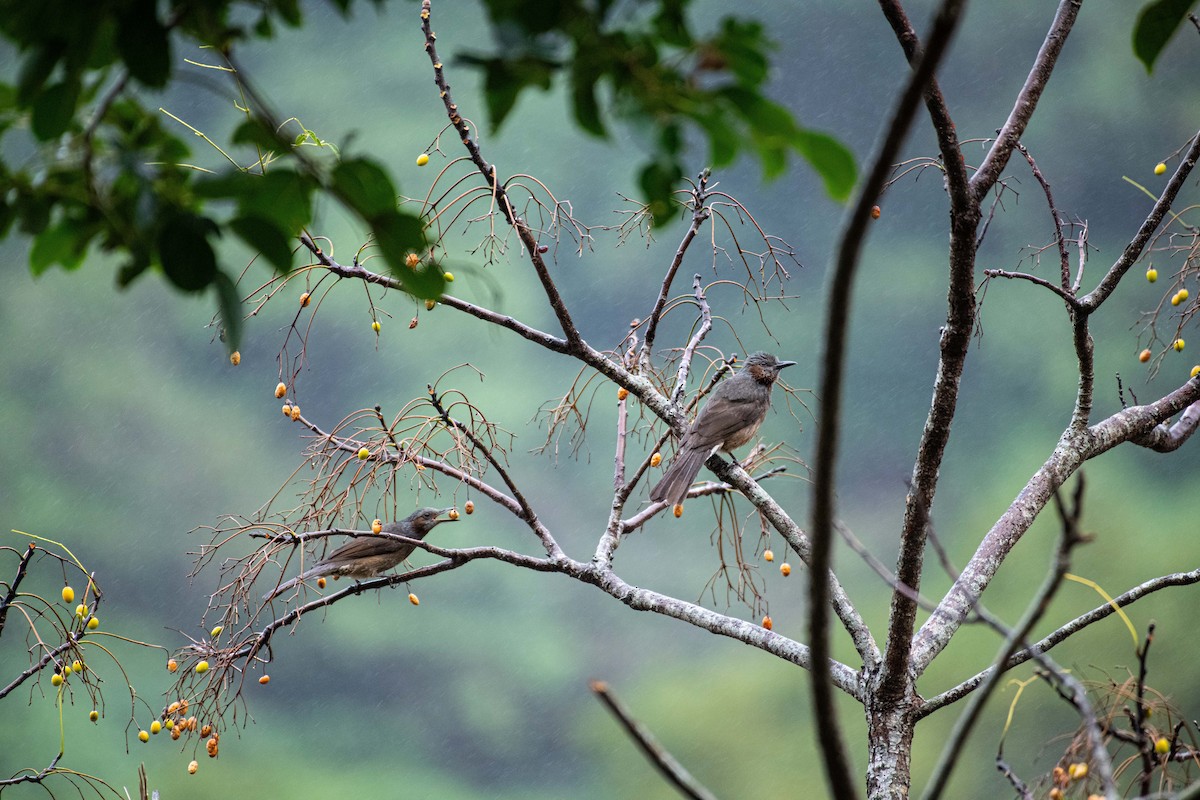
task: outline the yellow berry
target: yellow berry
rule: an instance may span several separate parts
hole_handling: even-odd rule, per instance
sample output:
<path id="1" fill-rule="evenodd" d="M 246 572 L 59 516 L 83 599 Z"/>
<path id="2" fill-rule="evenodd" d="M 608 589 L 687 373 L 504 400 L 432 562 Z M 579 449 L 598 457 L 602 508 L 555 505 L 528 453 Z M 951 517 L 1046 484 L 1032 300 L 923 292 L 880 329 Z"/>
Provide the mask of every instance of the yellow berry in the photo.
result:
<path id="1" fill-rule="evenodd" d="M 69 677 L 73 671 L 71 665 L 65 665 L 62 670 L 63 677 Z"/>
<path id="2" fill-rule="evenodd" d="M 99 620 L 94 615 L 88 621 L 86 626 L 88 630 L 96 630 L 99 626 Z"/>
<path id="3" fill-rule="evenodd" d="M 415 594 L 411 593 L 408 596 L 409 601 L 412 605 L 417 606 L 420 604 L 419 598 Z"/>
<path id="4" fill-rule="evenodd" d="M 1173 344 L 1174 349 L 1178 352 L 1181 352 L 1185 347 L 1185 341 L 1181 338 L 1175 340 Z"/>
<path id="5" fill-rule="evenodd" d="M 789 563 L 785 562 L 780 565 L 780 571 L 783 576 L 786 577 L 790 575 L 792 570 Z"/>
<path id="6" fill-rule="evenodd" d="M 1065 795 L 1060 788 L 1055 787 L 1050 790 L 1048 794 L 1048 800 L 1064 800 Z"/>
<path id="7" fill-rule="evenodd" d="M 465 513 L 469 515 L 473 513 L 475 509 L 475 505 L 472 501 L 468 500 L 464 505 L 464 509 Z"/>
<path id="8" fill-rule="evenodd" d="M 291 409 L 290 416 L 293 421 L 299 420 L 300 416 L 300 409 L 298 405 L 293 405 Z"/>
<path id="9" fill-rule="evenodd" d="M 425 306 L 426 310 L 431 311 L 436 305 L 436 301 L 432 300 L 433 299 L 429 299 L 425 301 Z"/>
<path id="10" fill-rule="evenodd" d="M 202 660 L 196 665 L 195 669 L 196 673 L 201 674 L 205 673 L 209 668 L 209 664 L 206 660 Z"/>
<path id="11" fill-rule="evenodd" d="M 373 533 L 378 534 L 382 531 L 382 524 L 380 519 L 376 518 L 371 524 L 371 529 Z"/>
<path id="12" fill-rule="evenodd" d="M 457 509 L 451 509 L 448 513 L 448 518 L 453 521 L 458 520 L 460 515 Z"/>
<path id="13" fill-rule="evenodd" d="M 73 588 L 69 585 L 62 588 L 62 598 L 65 603 L 73 602 L 75 594 Z"/>
<path id="14" fill-rule="evenodd" d="M 73 661 L 71 666 L 74 672 L 79 673 L 83 671 L 83 665 L 81 661 L 77 659 L 78 660 Z"/>
<path id="15" fill-rule="evenodd" d="M 1087 764 L 1083 762 L 1078 762 L 1070 765 L 1068 769 L 1068 774 L 1071 780 L 1080 780 L 1087 776 L 1089 769 Z"/>
<path id="16" fill-rule="evenodd" d="M 195 759 L 188 764 L 187 770 L 189 774 L 195 774 L 198 769 L 198 763 Z"/>
<path id="17" fill-rule="evenodd" d="M 80 618 L 87 616 L 88 610 L 86 604 L 79 604 L 75 611 L 76 616 Z"/>
<path id="18" fill-rule="evenodd" d="M 282 412 L 285 417 L 290 417 L 291 415 L 292 408 L 290 404 L 284 404 L 282 407 Z"/>
<path id="19" fill-rule="evenodd" d="M 257 680 L 261 685 L 265 685 L 269 683 L 270 679 L 269 675 L 264 674 Z"/>
<path id="20" fill-rule="evenodd" d="M 445 281 L 449 283 L 454 281 L 454 277 L 453 273 L 449 272 L 445 272 L 443 276 Z"/>
<path id="21" fill-rule="evenodd" d="M 1165 173 L 1167 168 L 1166 163 L 1160 162 L 1155 166 L 1154 171 L 1154 175 L 1161 175 Z"/>
<path id="22" fill-rule="evenodd" d="M 150 733 L 156 735 L 162 730 L 162 725 L 159 720 L 154 720 L 151 724 L 150 729 Z"/>
<path id="23" fill-rule="evenodd" d="M 381 330 L 381 324 L 378 320 L 372 321 L 372 329 L 375 333 L 379 333 Z"/>
<path id="24" fill-rule="evenodd" d="M 618 387 L 617 397 L 618 401 L 624 401 L 628 396 L 628 390 L 624 387 Z"/>
<path id="25" fill-rule="evenodd" d="M 1180 302 L 1185 302 L 1189 297 L 1189 291 L 1185 288 L 1181 288 L 1176 295 L 1179 299 Z"/>
<path id="26" fill-rule="evenodd" d="M 223 626 L 218 625 L 213 628 L 210 633 L 211 637 L 215 638 L 219 636 L 223 630 Z"/>
<path id="27" fill-rule="evenodd" d="M 51 678 L 51 682 L 52 686 L 57 687 L 61 686 L 65 680 L 61 674 L 55 673 Z"/>
<path id="28" fill-rule="evenodd" d="M 1152 355 L 1151 350 L 1147 348 L 1140 352 L 1138 357 L 1139 361 L 1144 363 L 1149 361 Z"/>
<path id="29" fill-rule="evenodd" d="M 762 627 L 768 630 L 773 630 L 773 619 L 768 615 L 763 617 L 762 623 Z"/>
<path id="30" fill-rule="evenodd" d="M 1192 368 L 1190 376 L 1193 378 L 1197 377 L 1197 375 L 1200 375 L 1200 365 L 1196 365 Z"/>
<path id="31" fill-rule="evenodd" d="M 177 672 L 178 667 L 178 663 L 174 658 L 167 660 L 167 670 L 171 673 Z"/>
<path id="32" fill-rule="evenodd" d="M 650 466 L 653 467 L 658 467 L 662 461 L 662 457 L 660 452 L 656 452 L 651 455 Z"/>
<path id="33" fill-rule="evenodd" d="M 283 398 L 288 390 L 286 386 L 283 382 L 279 382 L 275 390 L 275 398 Z"/>
<path id="34" fill-rule="evenodd" d="M 365 460 L 369 458 L 370 453 L 369 448 L 363 447 L 358 451 L 357 455 L 360 460 Z"/>
<path id="35" fill-rule="evenodd" d="M 774 552 L 770 549 L 766 549 L 763 554 L 764 560 L 771 563 L 774 559 Z"/>
<path id="36" fill-rule="evenodd" d="M 683 508 L 682 504 L 675 504 L 673 508 L 673 513 L 676 518 L 680 518 L 683 512 Z"/>
<path id="37" fill-rule="evenodd" d="M 1181 299 L 1180 293 L 1176 293 L 1176 294 L 1172 296 L 1170 301 L 1172 306 L 1178 306 L 1182 301 L 1182 297 Z"/>
<path id="38" fill-rule="evenodd" d="M 233 366 L 238 366 L 241 360 L 241 356 L 239 351 L 234 351 L 230 356 L 230 361 Z"/>
<path id="39" fill-rule="evenodd" d="M 1166 737 L 1161 737 L 1156 740 L 1154 747 L 1156 753 L 1161 755 L 1166 754 L 1170 751 L 1171 747 L 1170 742 Z"/>
<path id="40" fill-rule="evenodd" d="M 417 166 L 422 167 L 428 164 L 429 160 L 428 154 L 422 153 L 417 157 L 416 162 Z"/>
<path id="41" fill-rule="evenodd" d="M 325 577 L 319 577 L 317 583 L 318 588 L 323 589 L 325 588 L 327 582 Z"/>
<path id="42" fill-rule="evenodd" d="M 99 717 L 98 710 L 92 710 L 89 714 L 89 720 L 92 722 L 97 722 Z"/>
<path id="43" fill-rule="evenodd" d="M 1152 283 L 1156 282 L 1158 275 L 1157 270 L 1152 267 L 1146 270 L 1146 278 L 1148 282 Z"/>
<path id="44" fill-rule="evenodd" d="M 411 269 L 413 269 L 420 264 L 420 259 L 418 255 L 414 253 L 409 253 L 406 257 L 405 265 Z"/>
<path id="45" fill-rule="evenodd" d="M 140 730 L 138 734 L 138 739 L 144 743 L 149 741 L 150 735 L 146 730 Z"/>
<path id="46" fill-rule="evenodd" d="M 303 292 L 300 297 L 300 304 L 301 308 L 307 307 L 310 304 L 311 296 L 309 292 Z"/>

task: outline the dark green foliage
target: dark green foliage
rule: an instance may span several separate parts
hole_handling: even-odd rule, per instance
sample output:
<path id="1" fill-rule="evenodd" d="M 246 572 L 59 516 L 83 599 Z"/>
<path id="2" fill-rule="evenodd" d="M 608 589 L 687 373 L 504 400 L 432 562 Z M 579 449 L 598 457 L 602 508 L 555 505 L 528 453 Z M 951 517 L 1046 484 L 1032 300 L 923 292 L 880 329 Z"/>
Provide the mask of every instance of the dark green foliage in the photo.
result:
<path id="1" fill-rule="evenodd" d="M 394 278 L 418 298 L 437 299 L 445 285 L 437 265 L 407 268 L 405 258 L 425 245 L 420 220 L 397 210 L 397 187 L 382 167 L 365 157 L 348 157 L 334 164 L 304 158 L 277 130 L 277 121 L 257 109 L 232 135 L 232 155 L 255 167 L 207 177 L 185 166 L 190 148 L 164 124 L 146 91 L 168 86 L 178 65 L 179 40 L 208 44 L 219 57 L 246 39 L 270 37 L 278 24 L 304 25 L 303 6 L 296 0 L 186 0 L 168 5 L 151 0 L 51 1 L 11 5 L 0 20 L 0 33 L 17 46 L 21 61 L 14 86 L 0 84 L 0 138 L 18 129 L 30 132 L 15 150 L 34 150 L 35 156 L 0 160 L 0 236 L 17 227 L 34 238 L 29 267 L 38 274 L 55 265 L 76 269 L 92 247 L 121 254 L 117 285 L 126 286 L 148 270 L 159 269 L 172 285 L 188 293 L 215 289 L 229 348 L 237 348 L 235 267 L 220 264 L 215 244 L 226 232 L 253 247 L 274 270 L 290 270 L 299 233 L 311 222 L 316 193 L 328 192 L 367 225 Z M 798 125 L 791 113 L 765 96 L 772 47 L 760 23 L 728 16 L 704 37 L 694 33 L 688 19 L 689 0 L 649 0 L 639 3 L 525 0 L 485 0 L 498 51 L 461 57 L 484 72 L 487 108 L 494 126 L 503 123 L 526 88 L 549 89 L 558 76 L 566 76 L 574 122 L 594 136 L 607 136 L 614 123 L 647 126 L 653 145 L 638 173 L 641 189 L 657 222 L 670 218 L 670 195 L 697 165 L 685 162 L 690 136 L 697 132 L 707 141 L 710 166 L 721 167 L 747 152 L 758 159 L 766 176 L 782 175 L 793 152 L 816 168 L 831 196 L 844 200 L 855 182 L 854 159 L 836 140 Z M 351 0 L 329 0 L 342 14 L 348 12 Z"/>
<path id="2" fill-rule="evenodd" d="M 1148 72 L 1152 71 L 1155 62 L 1174 33 L 1195 4 L 1196 0 L 1155 0 L 1142 8 L 1133 32 L 1133 47 L 1135 55 L 1142 61 Z"/>
<path id="3" fill-rule="evenodd" d="M 568 81 L 574 119 L 581 128 L 597 136 L 605 136 L 612 121 L 653 126 L 661 131 L 640 173 L 640 185 L 656 221 L 662 223 L 670 213 L 670 197 L 683 173 L 687 129 L 697 130 L 708 140 L 708 166 L 723 167 L 745 152 L 757 157 L 767 178 L 783 174 L 789 153 L 799 153 L 821 176 L 829 195 L 841 201 L 849 197 L 856 177 L 853 155 L 832 137 L 800 126 L 790 112 L 764 95 L 772 46 L 760 22 L 730 17 L 722 19 L 715 32 L 701 38 L 693 33 L 687 21 L 688 0 L 651 0 L 619 6 L 608 2 L 521 0 L 488 0 L 487 6 L 499 47 L 495 54 L 464 54 L 459 60 L 484 71 L 491 123 L 498 127 L 508 117 L 521 93 L 529 88 L 548 89 L 555 74 L 561 72 Z"/>

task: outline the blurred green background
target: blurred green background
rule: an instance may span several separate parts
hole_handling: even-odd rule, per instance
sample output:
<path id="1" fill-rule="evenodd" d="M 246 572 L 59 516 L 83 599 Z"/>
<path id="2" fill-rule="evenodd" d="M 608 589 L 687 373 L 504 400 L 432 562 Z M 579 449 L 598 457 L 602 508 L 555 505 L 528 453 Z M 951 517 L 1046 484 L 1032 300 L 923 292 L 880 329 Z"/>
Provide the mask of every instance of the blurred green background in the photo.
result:
<path id="1" fill-rule="evenodd" d="M 133 788 L 139 761 L 163 797 L 660 798 L 675 797 L 587 690 L 588 679 L 603 678 L 698 779 L 724 798 L 822 797 L 805 673 L 758 651 L 654 615 L 635 614 L 589 586 L 478 561 L 415 586 L 420 608 L 391 591 L 343 602 L 276 639 L 271 683 L 247 691 L 249 727 L 223 735 L 220 758 L 186 775 L 191 754 L 164 737 L 126 746 L 127 701 L 114 667 L 105 671 L 106 717 L 91 726 L 85 697 L 66 709 L 66 765 Z M 186 579 L 203 535 L 187 533 L 228 513 L 251 514 L 289 477 L 308 442 L 278 411 L 276 358 L 299 288 L 249 321 L 237 369 L 211 334 L 212 300 L 186 298 L 145 277 L 125 293 L 114 290 L 112 264 L 98 256 L 73 275 L 54 270 L 34 282 L 26 266 L 28 241 L 0 242 L 8 282 L 0 296 L 0 421 L 0 528 L 67 541 L 108 592 L 104 629 L 171 647 L 205 633 L 199 622 L 216 572 Z M 379 404 L 392 414 L 446 369 L 468 360 L 485 374 L 454 379 L 492 420 L 517 434 L 511 467 L 539 513 L 574 558 L 587 559 L 607 515 L 615 409 L 610 385 L 599 388 L 582 452 L 530 455 L 546 434 L 536 409 L 563 392 L 576 371 L 570 362 L 441 307 L 406 329 L 416 305 L 396 292 L 382 298 L 383 330 L 377 341 L 361 286 L 344 282 L 323 303 L 297 389 L 306 415 L 328 428 L 356 409 Z M 946 202 L 937 173 L 892 186 L 867 244 L 854 312 L 838 513 L 890 566 L 911 462 L 929 399 L 945 305 Z M 1152 204 L 1121 176 L 1158 190 L 1154 169 L 1198 127 L 1200 51 L 1186 29 L 1148 77 L 1129 49 L 1135 5 L 1112 0 L 1085 6 L 1025 140 L 1070 218 L 1087 221 L 1093 248 L 1083 285 L 1095 284 Z M 1045 457 L 1068 419 L 1077 377 L 1062 302 L 1028 284 L 989 286 L 933 514 L 938 534 L 959 565 Z M 303 28 L 241 52 L 242 64 L 278 110 L 328 139 L 388 162 L 404 195 L 423 197 L 442 162 L 414 163 L 445 123 L 411 3 L 358 8 L 349 22 L 314 4 Z M 865 160 L 906 67 L 888 28 L 875 8 L 826 0 L 789 6 L 742 2 L 741 13 L 766 20 L 779 45 L 775 93 L 807 125 L 833 133 Z M 1089 465 L 1085 527 L 1097 536 L 1072 567 L 1114 594 L 1156 575 L 1196 568 L 1200 544 L 1190 484 L 1200 465 L 1194 445 L 1166 457 L 1124 446 Z M 748 345 L 801 362 L 784 376 L 793 387 L 815 387 L 827 269 L 841 213 L 805 166 L 766 186 L 747 162 L 715 178 L 800 254 L 787 305 L 766 314 L 772 337 L 733 291 L 710 297 Z M 616 225 L 648 130 L 601 143 L 573 129 L 559 93 L 524 97 L 503 130 L 481 143 L 502 174 L 536 174 L 589 225 Z M 1051 4 L 1000 2 L 972 6 L 940 80 L 961 138 L 989 137 L 1004 120 L 1053 12 Z M 649 307 L 684 226 L 674 225 L 648 246 L 599 231 L 592 251 L 557 250 L 555 272 L 590 344 L 610 348 Z M 1155 381 L 1138 361 L 1137 314 L 1158 303 L 1179 263 L 1160 264 L 1156 286 L 1133 274 L 1096 321 L 1097 418 L 1118 409 L 1115 374 L 1143 400 L 1162 395 L 1188 377 L 1195 347 L 1167 357 Z M 703 501 L 680 520 L 659 519 L 621 546 L 616 568 L 631 583 L 697 600 L 718 562 Z M 1136 625 L 1159 622 L 1149 680 L 1192 717 L 1199 706 L 1191 623 L 1197 589 L 1169 590 L 1130 609 Z M 484 229 L 458 222 L 454 293 L 554 331 L 553 318 L 520 257 L 485 268 L 470 251 Z M 1011 162 L 1007 191 L 980 252 L 979 267 L 1011 268 L 1051 238 L 1043 196 L 1023 163 Z M 58 721 L 49 685 L 17 691 L 0 706 L 0 774 L 44 764 L 58 748 Z M 1025 692 L 1004 754 L 1027 780 L 1051 768 L 1074 719 L 1043 685 Z M 1052 514 L 1028 533 L 984 599 L 991 610 L 1013 621 L 1040 580 L 1057 531 Z M 1128 632 L 1108 619 L 1053 653 L 1087 680 L 1122 679 L 1135 660 Z M 159 102 L 218 140 L 238 122 L 226 83 L 195 69 Z M 991 765 L 1012 690 L 996 695 L 956 774 L 952 797 L 1009 791 Z M 505 513 L 476 497 L 478 512 L 435 537 L 444 546 L 493 544 L 537 554 L 537 541 Z M 930 696 L 983 668 L 1000 644 L 992 633 L 967 627 L 920 682 Z M 804 570 L 786 579 L 760 561 L 776 631 L 804 639 Z M 845 584 L 881 640 L 889 593 L 872 571 L 844 547 L 836 556 Z M 475 5 L 434 7 L 444 57 L 488 35 Z M 161 652 L 117 648 L 139 694 L 157 708 L 169 683 Z M 920 725 L 914 753 L 914 786 L 922 785 L 957 711 L 950 707 Z M 812 418 L 778 411 L 762 430 L 810 456 Z M 364 236 L 328 205 L 315 225 L 346 262 Z M 1101 602 L 1090 589 L 1064 585 L 1041 632 Z M 476 75 L 450 61 L 450 79 L 465 115 L 484 122 Z M 0 648 L 0 676 L 12 676 L 28 662 L 13 618 Z M 770 488 L 799 521 L 808 519 L 807 483 L 778 480 Z M 857 763 L 864 764 L 862 709 L 842 703 Z M 675 288 L 685 293 L 691 272 L 713 275 L 709 252 L 694 247 Z M 926 120 L 919 117 L 907 157 L 936 154 Z M 681 314 L 659 336 L 660 348 L 682 345 L 687 323 Z M 930 561 L 924 592 L 937 598 L 950 582 Z M 46 569 L 28 589 L 56 595 L 59 577 Z M 216 167 L 220 157 L 196 139 L 193 162 Z M 717 326 L 709 343 L 740 352 L 727 327 Z M 910 16 L 923 24 L 931 3 L 911 3 Z M 254 265 L 243 285 L 265 282 L 266 267 Z M 697 5 L 698 25 L 723 9 Z M 0 71 L 13 72 L 15 55 L 1 52 Z M 981 145 L 966 145 L 968 164 L 983 158 Z M 839 655 L 852 657 L 844 636 L 834 637 Z M 250 259 L 231 244 L 227 264 Z M 1197 200 L 1193 180 L 1177 208 Z M 12 798 L 42 795 L 24 786 Z"/>

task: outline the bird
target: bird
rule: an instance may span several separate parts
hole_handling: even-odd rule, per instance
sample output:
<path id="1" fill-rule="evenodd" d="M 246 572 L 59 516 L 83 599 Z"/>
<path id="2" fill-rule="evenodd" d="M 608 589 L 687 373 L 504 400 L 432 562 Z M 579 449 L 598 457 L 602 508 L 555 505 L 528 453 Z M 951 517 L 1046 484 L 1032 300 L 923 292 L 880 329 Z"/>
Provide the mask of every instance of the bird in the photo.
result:
<path id="1" fill-rule="evenodd" d="M 269 600 L 305 580 L 327 575 L 352 577 L 358 579 L 374 577 L 396 566 L 413 552 L 415 545 L 380 536 L 364 536 L 356 538 L 336 549 L 322 560 L 296 577 L 282 583 L 264 596 L 264 600 Z M 442 514 L 452 511 L 452 507 L 442 509 L 422 508 L 415 511 L 402 521 L 385 523 L 380 532 L 402 535 L 410 539 L 423 540 L 439 523 L 456 521 L 456 517 L 441 518 Z"/>
<path id="2" fill-rule="evenodd" d="M 773 354 L 757 352 L 748 357 L 743 366 L 736 374 L 719 385 L 683 437 L 674 459 L 649 494 L 652 502 L 666 501 L 674 506 L 682 503 L 702 464 L 719 449 L 729 453 L 750 441 L 764 421 L 770 405 L 771 390 L 781 370 L 797 363 L 777 359 Z"/>

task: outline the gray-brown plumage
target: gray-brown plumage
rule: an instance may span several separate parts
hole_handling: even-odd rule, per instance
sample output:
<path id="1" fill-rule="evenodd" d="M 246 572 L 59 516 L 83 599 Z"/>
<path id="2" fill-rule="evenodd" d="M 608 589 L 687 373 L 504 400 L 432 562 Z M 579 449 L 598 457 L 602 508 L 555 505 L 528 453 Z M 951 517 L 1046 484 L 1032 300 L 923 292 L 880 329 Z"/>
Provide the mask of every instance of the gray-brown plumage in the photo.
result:
<path id="1" fill-rule="evenodd" d="M 283 583 L 264 596 L 264 600 L 268 600 L 306 580 L 323 576 L 344 576 L 359 579 L 374 577 L 391 569 L 404 560 L 414 551 L 415 545 L 398 541 L 384 536 L 363 536 L 356 538 L 336 549 L 321 561 L 296 577 Z M 452 509 L 421 508 L 403 520 L 382 525 L 382 532 L 395 534 L 422 541 L 438 524 L 455 520 L 438 517 Z"/>
<path id="2" fill-rule="evenodd" d="M 754 436 L 764 420 L 769 409 L 771 389 L 782 369 L 797 362 L 781 361 L 771 354 L 758 352 L 748 357 L 741 370 L 718 386 L 682 439 L 674 460 L 649 495 L 652 502 L 666 501 L 673 505 L 682 503 L 692 482 L 708 457 L 719 450 L 731 453 L 736 448 L 745 444 Z"/>

